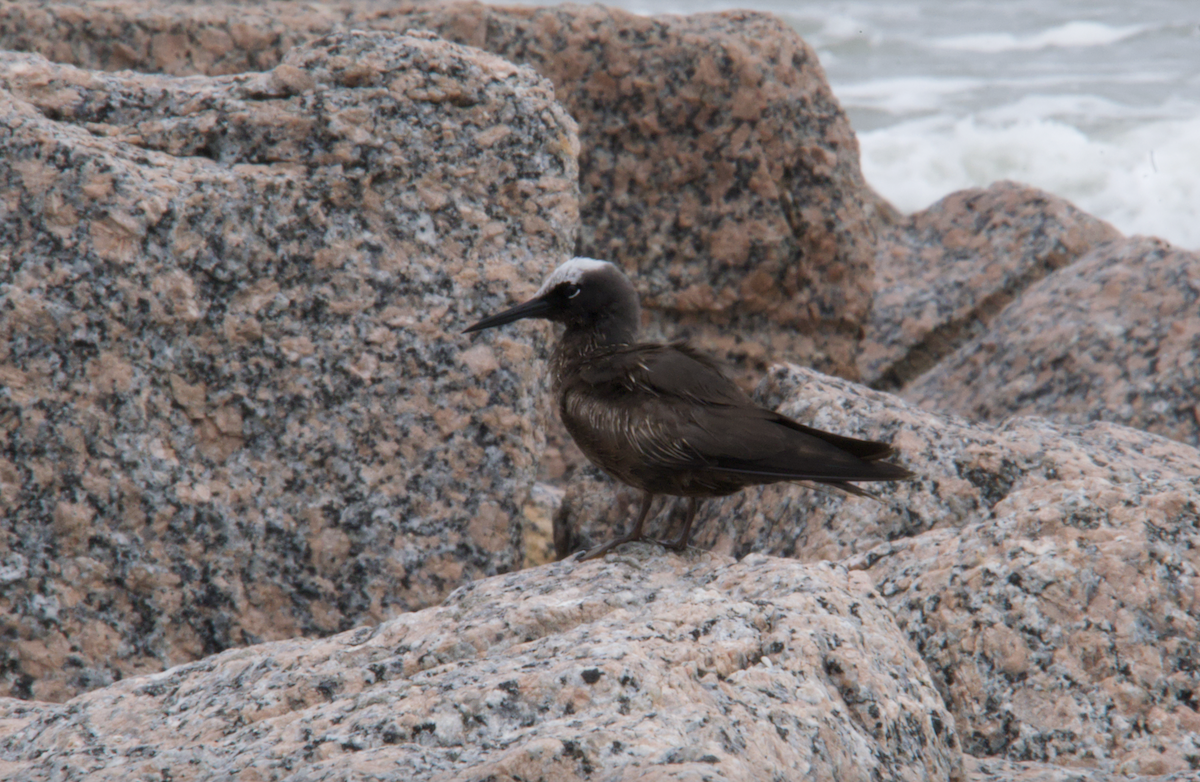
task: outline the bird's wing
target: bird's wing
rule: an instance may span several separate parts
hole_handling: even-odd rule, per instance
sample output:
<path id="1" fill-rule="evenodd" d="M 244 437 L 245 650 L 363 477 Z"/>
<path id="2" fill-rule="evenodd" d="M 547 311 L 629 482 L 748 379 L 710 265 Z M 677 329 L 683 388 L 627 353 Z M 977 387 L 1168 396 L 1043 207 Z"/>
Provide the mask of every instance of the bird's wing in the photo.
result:
<path id="1" fill-rule="evenodd" d="M 878 480 L 900 480 L 911 476 L 906 469 L 880 459 L 895 452 L 888 444 L 843 437 L 801 425 L 777 413 L 761 408 L 707 407 L 695 410 L 691 421 L 680 428 L 679 435 L 710 470 L 765 480 L 867 481 Z"/>
<path id="2" fill-rule="evenodd" d="M 747 483 L 781 480 L 895 480 L 910 477 L 906 469 L 880 460 L 895 454 L 889 444 L 844 437 L 812 428 L 754 404 L 721 370 L 716 363 L 682 344 L 624 347 L 578 370 L 573 386 L 564 391 L 564 421 L 577 439 L 609 443 L 614 456 L 623 449 L 635 450 L 648 468 L 715 471 L 745 477 Z"/>
<path id="3" fill-rule="evenodd" d="M 623 396 L 631 394 L 646 394 L 655 398 L 696 404 L 731 405 L 752 404 L 744 392 L 728 377 L 717 362 L 682 343 L 665 345 L 633 345 L 619 348 L 603 356 L 602 360 L 587 363 L 579 369 L 578 377 L 596 393 L 610 393 Z"/>

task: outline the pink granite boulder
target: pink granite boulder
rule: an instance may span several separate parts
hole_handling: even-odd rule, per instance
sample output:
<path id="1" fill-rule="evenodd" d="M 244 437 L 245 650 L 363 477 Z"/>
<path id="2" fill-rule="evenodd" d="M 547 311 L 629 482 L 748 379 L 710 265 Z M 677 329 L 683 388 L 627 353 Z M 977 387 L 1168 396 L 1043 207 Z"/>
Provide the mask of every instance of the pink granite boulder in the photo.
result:
<path id="1" fill-rule="evenodd" d="M 39 0 L 0 10 L 0 46 L 36 51 L 86 68 L 128 68 L 181 75 L 231 73 L 274 66 L 291 46 L 338 28 L 406 31 L 417 27 L 529 66 L 553 81 L 558 98 L 580 125 L 581 254 L 613 260 L 642 281 L 650 331 L 675 333 L 680 326 L 739 367 L 760 371 L 779 356 L 788 356 L 841 376 L 857 376 L 856 353 L 872 305 L 876 236 L 890 209 L 862 180 L 856 137 L 827 83 L 815 53 L 792 29 L 771 15 L 748 12 L 647 17 L 599 6 L 499 7 L 470 2 L 337 2 L 313 6 L 271 1 L 203 4 L 135 0 L 103 5 Z"/>
<path id="2" fill-rule="evenodd" d="M 270 72 L 215 78 L 96 73 L 13 52 L 0 55 L 4 208 L 0 300 L 0 664 L 6 693 L 57 701 L 109 681 L 266 639 L 335 632 L 435 603 L 467 579 L 518 568 L 524 559 L 520 511 L 535 474 L 543 417 L 540 352 L 528 342 L 499 339 L 471 344 L 457 334 L 466 323 L 544 273 L 574 246 L 578 214 L 575 124 L 555 101 L 551 85 L 527 68 L 426 35 L 346 32 L 297 48 Z"/>
<path id="3" fill-rule="evenodd" d="M 562 563 L 477 581 L 455 592 L 444 605 L 328 638 L 282 641 L 229 652 L 158 674 L 130 679 L 57 705 L 0 699 L 0 777 L 36 782 L 60 779 L 115 780 L 169 776 L 178 782 L 213 779 L 400 780 L 732 780 L 808 779 L 871 782 L 880 779 L 962 781 L 962 755 L 954 723 L 922 663 L 866 581 L 838 566 L 804 564 L 765 557 L 665 556 L 645 545 L 624 555 L 578 568 Z"/>
<path id="4" fill-rule="evenodd" d="M 1007 307 L 976 337 L 904 389 L 904 396 L 922 407 L 997 422 L 1013 415 L 1041 415 L 1068 422 L 1111 421 L 1194 444 L 1200 444 L 1200 253 L 1180 249 L 1153 238 L 1135 238 L 1102 245 L 1075 263 L 1052 274 Z"/>

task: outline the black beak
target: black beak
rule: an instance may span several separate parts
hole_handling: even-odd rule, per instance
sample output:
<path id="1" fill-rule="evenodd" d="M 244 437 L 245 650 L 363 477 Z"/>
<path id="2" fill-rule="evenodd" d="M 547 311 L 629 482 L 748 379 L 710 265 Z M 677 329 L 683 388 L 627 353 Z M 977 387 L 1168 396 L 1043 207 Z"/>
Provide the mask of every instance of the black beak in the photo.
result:
<path id="1" fill-rule="evenodd" d="M 464 330 L 463 333 L 470 333 L 500 326 L 519 320 L 529 318 L 545 317 L 553 308 L 552 304 L 544 298 L 535 298 L 483 319 Z"/>

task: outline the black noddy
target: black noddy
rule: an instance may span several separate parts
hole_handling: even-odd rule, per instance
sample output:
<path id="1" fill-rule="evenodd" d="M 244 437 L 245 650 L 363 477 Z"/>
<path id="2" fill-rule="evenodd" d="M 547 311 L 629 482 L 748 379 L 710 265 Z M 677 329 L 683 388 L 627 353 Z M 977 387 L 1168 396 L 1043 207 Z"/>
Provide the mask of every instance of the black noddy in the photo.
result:
<path id="1" fill-rule="evenodd" d="M 728 495 L 750 486 L 786 481 L 804 481 L 831 486 L 854 494 L 871 496 L 850 482 L 895 481 L 914 477 L 908 469 L 884 460 L 897 454 L 891 444 L 850 438 L 814 429 L 754 403 L 713 360 L 682 342 L 667 344 L 637 342 L 641 310 L 636 289 L 622 271 L 609 262 L 577 257 L 556 268 L 532 299 L 475 323 L 463 332 L 471 333 L 528 318 L 546 319 L 566 326 L 549 360 L 553 388 L 565 428 L 589 460 L 611 477 L 642 492 L 638 516 L 630 532 L 583 554 L 580 561 L 598 557 L 622 544 L 643 539 L 643 526 L 655 495 L 687 497 L 686 517 L 679 537 L 661 544 L 678 551 L 687 547 L 699 502 L 705 498 Z"/>

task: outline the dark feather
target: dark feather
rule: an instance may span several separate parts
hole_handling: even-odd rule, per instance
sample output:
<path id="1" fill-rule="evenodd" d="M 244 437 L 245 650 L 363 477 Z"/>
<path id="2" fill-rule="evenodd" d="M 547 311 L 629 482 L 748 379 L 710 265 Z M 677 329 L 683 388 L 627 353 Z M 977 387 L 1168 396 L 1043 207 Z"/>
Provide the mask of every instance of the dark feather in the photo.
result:
<path id="1" fill-rule="evenodd" d="M 666 345 L 627 345 L 592 353 L 571 373 L 560 394 L 563 421 L 586 454 L 620 480 L 644 488 L 653 480 L 657 491 L 672 493 L 660 483 L 675 474 L 681 486 L 707 479 L 714 493 L 726 493 L 742 486 L 786 480 L 828 482 L 902 480 L 912 475 L 900 466 L 882 461 L 895 453 L 890 444 L 856 439 L 814 429 L 757 405 L 726 376 L 718 364 L 681 343 Z"/>
<path id="2" fill-rule="evenodd" d="M 693 350 L 685 342 L 665 345 L 644 344 L 621 346 L 592 356 L 578 368 L 577 378 L 600 393 L 611 394 L 646 393 L 665 400 L 677 400 L 705 404 L 728 405 L 753 404 L 742 390 L 726 376 L 721 366 L 710 358 Z"/>

